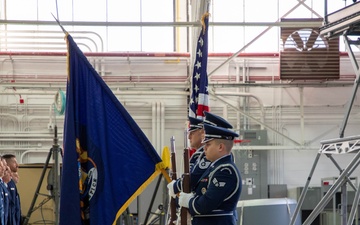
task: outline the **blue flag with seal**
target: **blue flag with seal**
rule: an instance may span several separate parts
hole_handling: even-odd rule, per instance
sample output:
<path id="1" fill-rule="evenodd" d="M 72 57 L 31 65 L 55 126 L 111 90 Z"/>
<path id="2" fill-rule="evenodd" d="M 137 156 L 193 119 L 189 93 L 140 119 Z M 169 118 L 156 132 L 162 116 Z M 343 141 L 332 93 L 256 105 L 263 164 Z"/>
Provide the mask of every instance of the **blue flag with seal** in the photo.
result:
<path id="1" fill-rule="evenodd" d="M 132 202 L 160 172 L 164 172 L 163 162 L 145 135 L 133 119 L 92 66 L 69 34 L 66 34 L 68 53 L 68 74 L 66 94 L 66 103 L 64 129 L 64 155 L 63 159 L 60 201 L 60 225 L 82 225 L 86 224 L 93 225 L 115 225 L 118 218 Z"/>

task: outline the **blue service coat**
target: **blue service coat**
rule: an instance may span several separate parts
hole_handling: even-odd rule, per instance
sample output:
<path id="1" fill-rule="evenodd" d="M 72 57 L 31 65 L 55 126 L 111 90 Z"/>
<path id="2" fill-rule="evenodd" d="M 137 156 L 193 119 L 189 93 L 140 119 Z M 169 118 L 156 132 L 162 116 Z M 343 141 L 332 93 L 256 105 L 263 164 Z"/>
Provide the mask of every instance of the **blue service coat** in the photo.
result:
<path id="1" fill-rule="evenodd" d="M 236 217 L 234 214 L 240 195 L 242 187 L 242 183 L 240 173 L 233 161 L 232 155 L 227 155 L 212 163 L 208 169 L 203 174 L 195 187 L 195 196 L 189 200 L 189 212 L 192 217 L 192 225 L 236 225 Z"/>
<path id="2" fill-rule="evenodd" d="M 5 195 L 3 191 L 2 192 L 1 184 L 0 187 L 0 225 L 5 225 L 5 214 L 4 199 Z M 2 179 L 0 177 L 0 183 L 3 183 Z"/>
<path id="3" fill-rule="evenodd" d="M 9 220 L 11 225 L 20 225 L 21 223 L 21 212 L 20 199 L 15 182 L 12 180 L 7 183 L 10 196 L 10 202 L 9 209 L 10 213 L 9 214 Z"/>
<path id="4" fill-rule="evenodd" d="M 193 163 L 191 164 L 191 159 L 190 162 L 190 190 L 193 191 L 196 185 L 203 174 L 207 169 L 210 165 L 211 163 L 208 159 L 207 161 L 205 154 L 204 149 L 205 148 L 201 147 L 192 155 L 194 156 L 196 152 L 197 154 L 193 159 Z"/>
<path id="5" fill-rule="evenodd" d="M 196 150 L 196 151 L 190 158 L 189 162 L 190 178 L 190 190 L 193 191 L 195 186 L 202 175 L 206 170 L 209 166 L 211 162 L 210 161 L 206 159 L 203 146 Z M 174 184 L 174 193 L 178 193 L 182 191 L 182 178 L 178 178 Z"/>
<path id="6" fill-rule="evenodd" d="M 10 195 L 6 184 L 4 183 L 2 179 L 1 178 L 0 184 L 1 194 L 3 198 L 2 205 L 3 203 L 3 212 L 1 212 L 1 217 L 3 214 L 4 222 L 3 224 L 8 224 L 9 214 L 9 213 Z"/>

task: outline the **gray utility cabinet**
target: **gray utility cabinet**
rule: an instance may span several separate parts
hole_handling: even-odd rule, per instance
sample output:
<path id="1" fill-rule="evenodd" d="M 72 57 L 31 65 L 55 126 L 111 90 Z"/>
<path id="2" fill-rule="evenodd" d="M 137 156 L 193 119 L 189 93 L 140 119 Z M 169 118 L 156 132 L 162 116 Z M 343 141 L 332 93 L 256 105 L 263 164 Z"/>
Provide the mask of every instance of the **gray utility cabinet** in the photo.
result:
<path id="1" fill-rule="evenodd" d="M 242 191 L 241 195 L 240 200 L 245 200 L 266 198 L 268 197 L 267 168 L 267 151 L 263 150 L 252 150 L 251 146 L 267 145 L 267 130 L 241 130 L 240 133 L 240 138 L 245 140 L 249 140 L 251 141 L 241 144 L 243 146 L 241 150 L 234 150 L 233 153 L 235 158 L 235 162 L 241 173 L 242 179 Z M 249 145 L 249 148 L 245 147 Z"/>

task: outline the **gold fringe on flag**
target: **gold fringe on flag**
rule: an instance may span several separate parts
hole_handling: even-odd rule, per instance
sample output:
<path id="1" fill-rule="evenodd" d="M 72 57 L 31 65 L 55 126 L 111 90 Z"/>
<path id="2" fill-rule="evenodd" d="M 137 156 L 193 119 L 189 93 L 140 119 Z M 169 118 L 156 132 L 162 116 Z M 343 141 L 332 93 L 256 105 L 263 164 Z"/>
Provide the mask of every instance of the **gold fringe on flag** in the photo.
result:
<path id="1" fill-rule="evenodd" d="M 170 164 L 170 151 L 168 147 L 166 145 L 163 149 L 162 157 L 162 161 L 156 164 L 155 169 L 156 171 L 160 170 L 167 182 L 170 183 L 171 181 L 171 179 L 167 171 L 168 168 L 169 170 Z"/>
<path id="2" fill-rule="evenodd" d="M 67 62 L 67 81 L 69 81 L 70 77 L 70 63 L 69 48 L 70 46 L 69 45 L 68 38 L 67 38 L 69 34 L 67 31 L 65 34 L 65 38 L 67 45 L 67 54 L 66 58 Z"/>
<path id="3" fill-rule="evenodd" d="M 210 15 L 211 14 L 207 12 L 203 14 L 201 19 L 202 29 L 203 34 L 204 34 L 206 30 L 205 23 L 205 18 L 209 17 Z"/>

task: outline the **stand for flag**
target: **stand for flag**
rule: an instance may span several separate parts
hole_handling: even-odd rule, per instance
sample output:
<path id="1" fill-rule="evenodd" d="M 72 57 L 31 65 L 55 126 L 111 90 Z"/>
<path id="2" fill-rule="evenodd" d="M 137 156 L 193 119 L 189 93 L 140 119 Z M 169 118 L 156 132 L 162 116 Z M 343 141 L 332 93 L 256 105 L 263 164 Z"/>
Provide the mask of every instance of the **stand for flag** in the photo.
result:
<path id="1" fill-rule="evenodd" d="M 148 225 L 155 224 L 164 225 L 166 224 L 166 220 L 167 212 L 168 212 L 167 207 L 164 207 L 169 205 L 169 196 L 167 190 L 167 185 L 171 180 L 170 176 L 168 175 L 169 173 L 170 159 L 170 153 L 168 147 L 164 147 L 162 154 L 162 159 L 164 168 L 165 168 L 159 176 L 158 179 L 156 186 L 153 193 L 147 213 L 145 218 L 144 225 Z M 163 201 L 163 203 L 160 203 L 157 208 L 155 212 L 151 212 L 155 199 L 156 195 L 158 192 L 159 187 L 164 177 L 163 197 L 162 195 Z M 149 216 L 151 215 L 152 213 L 152 215 L 149 220 Z"/>
<path id="2" fill-rule="evenodd" d="M 60 169 L 59 156 L 62 152 L 62 149 L 59 147 L 57 133 L 57 127 L 55 124 L 54 129 L 54 134 L 53 145 L 49 152 L 41 174 L 35 193 L 30 206 L 27 214 L 24 220 L 23 225 L 27 225 L 29 221 L 31 214 L 35 211 L 40 208 L 51 199 L 55 199 L 54 200 L 55 225 L 59 225 L 59 216 L 60 194 Z M 44 194 L 40 193 L 40 189 L 42 185 L 47 169 L 49 166 L 49 162 L 52 155 L 54 162 L 51 169 L 50 168 L 49 174 L 52 179 L 52 181 L 48 183 L 47 188 L 51 194 Z M 35 204 L 39 195 L 42 195 L 47 197 L 37 206 L 35 208 Z"/>
<path id="3" fill-rule="evenodd" d="M 116 222 L 116 225 L 134 225 L 134 217 L 132 213 L 131 215 L 129 208 L 126 208 L 126 209 Z"/>
<path id="4" fill-rule="evenodd" d="M 159 204 L 158 208 L 157 208 L 156 212 L 151 212 L 152 207 L 157 193 L 162 179 L 164 176 L 161 174 L 160 173 L 151 201 L 145 218 L 144 223 L 146 225 L 154 224 L 155 223 L 161 225 L 165 225 L 165 220 L 166 210 L 164 206 L 165 205 L 167 205 L 167 203 L 163 204 Z M 166 193 L 165 202 L 169 201 Z M 149 216 L 152 214 L 154 216 L 149 219 Z M 164 179 L 165 181 L 166 183 L 166 179 Z"/>

